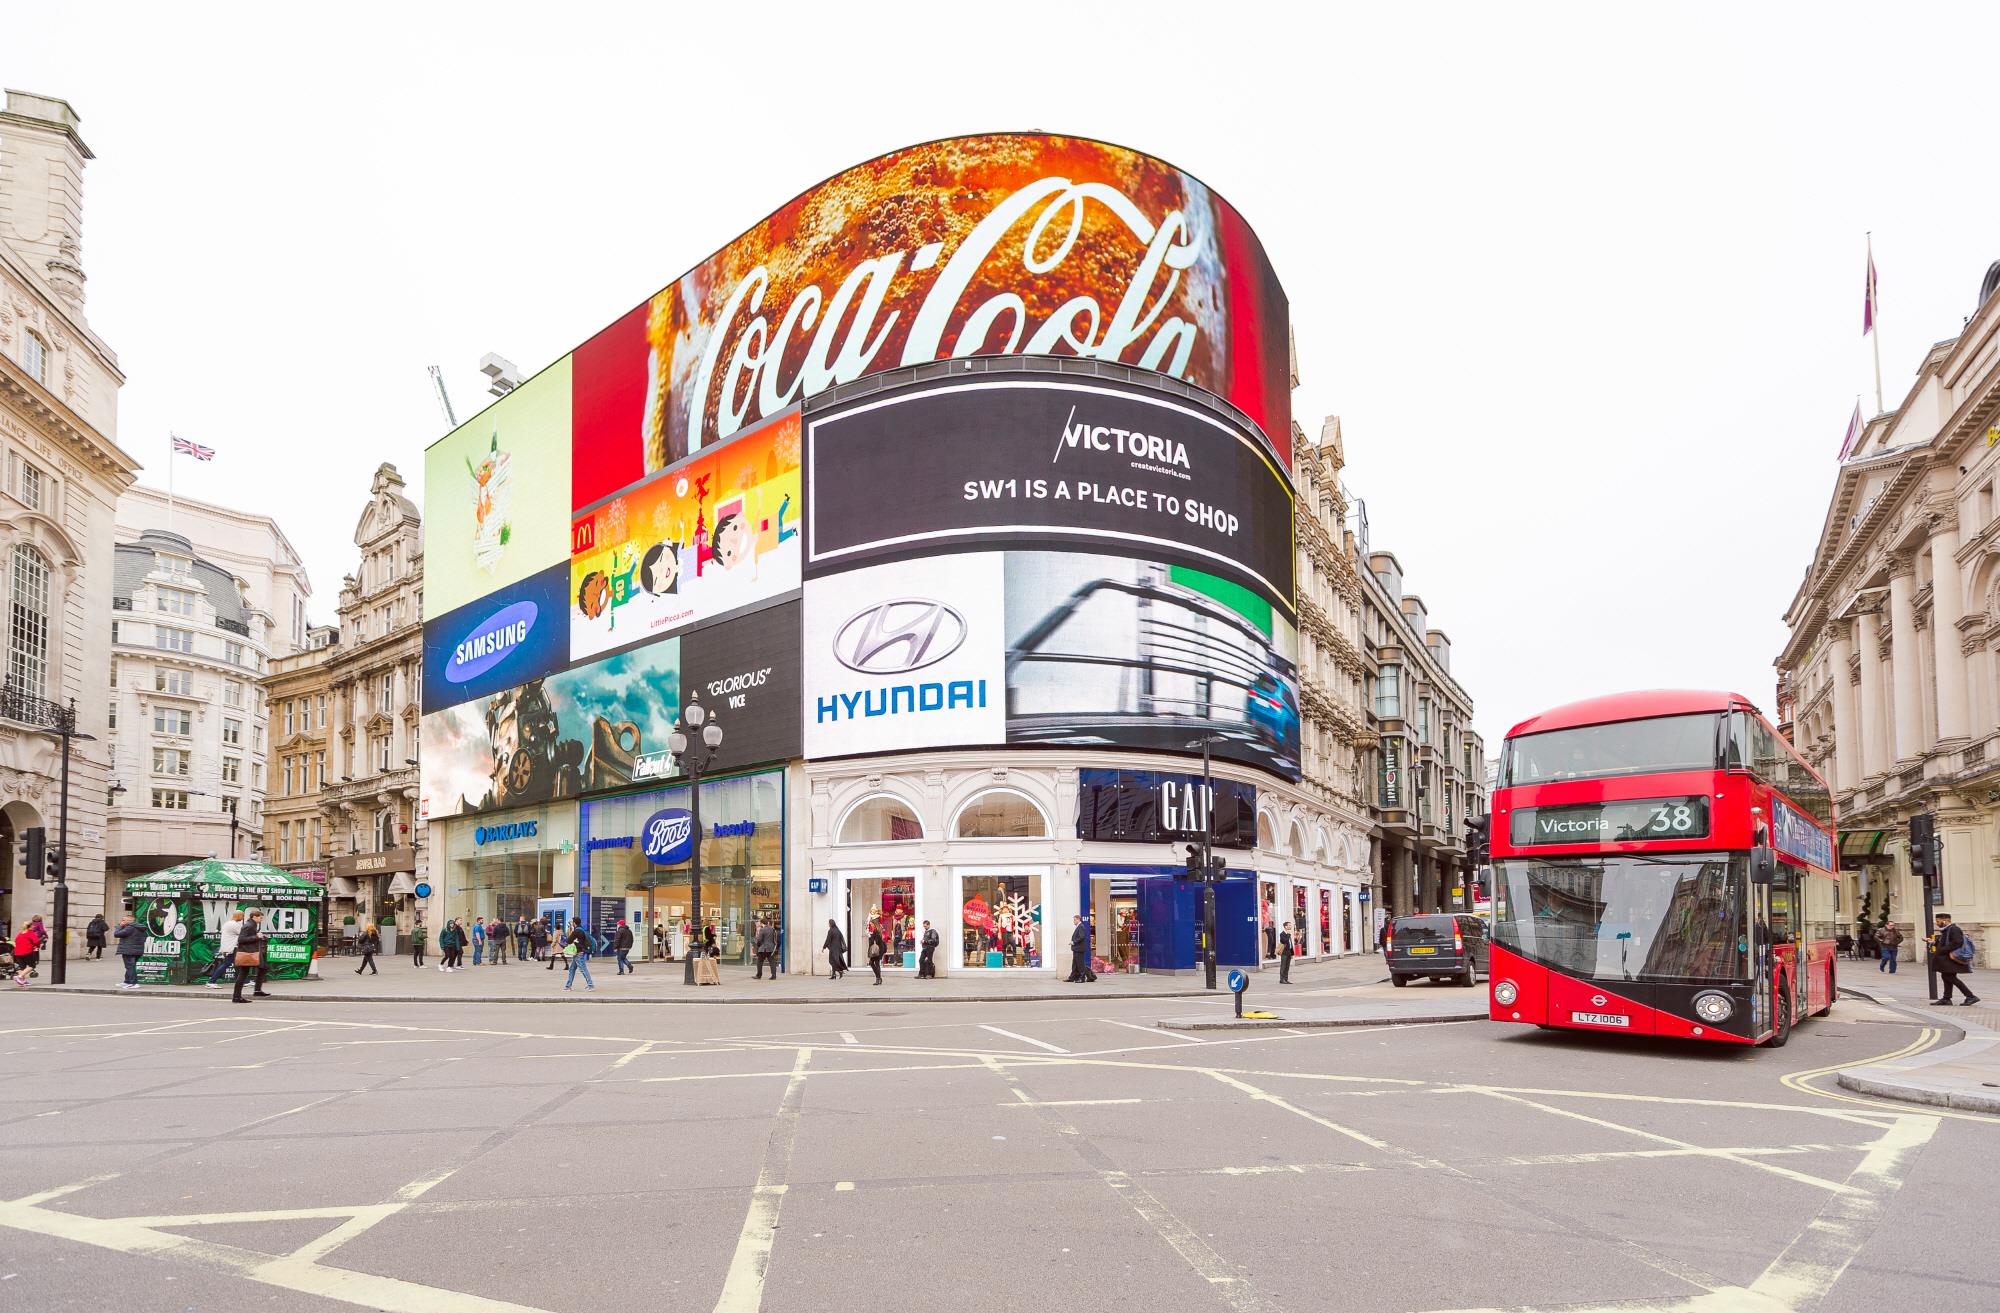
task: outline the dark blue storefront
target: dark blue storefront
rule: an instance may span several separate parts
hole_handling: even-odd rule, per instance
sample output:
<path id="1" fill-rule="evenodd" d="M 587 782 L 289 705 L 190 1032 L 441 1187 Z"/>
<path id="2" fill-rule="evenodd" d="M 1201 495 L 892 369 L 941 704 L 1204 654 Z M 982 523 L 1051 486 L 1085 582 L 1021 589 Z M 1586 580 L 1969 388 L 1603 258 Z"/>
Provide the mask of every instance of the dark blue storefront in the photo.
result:
<path id="1" fill-rule="evenodd" d="M 1080 868 L 1080 906 L 1092 907 L 1105 901 L 1092 896 L 1109 893 L 1114 901 L 1134 907 L 1139 925 L 1139 967 L 1146 972 L 1192 971 L 1199 967 L 1197 944 L 1202 915 L 1202 888 L 1199 882 L 1175 878 L 1180 867 L 1088 864 Z M 1251 870 L 1230 869 L 1215 889 L 1218 963 L 1225 966 L 1258 967 L 1261 963 L 1258 940 L 1257 878 Z M 1099 925 L 1100 956 L 1107 927 Z"/>

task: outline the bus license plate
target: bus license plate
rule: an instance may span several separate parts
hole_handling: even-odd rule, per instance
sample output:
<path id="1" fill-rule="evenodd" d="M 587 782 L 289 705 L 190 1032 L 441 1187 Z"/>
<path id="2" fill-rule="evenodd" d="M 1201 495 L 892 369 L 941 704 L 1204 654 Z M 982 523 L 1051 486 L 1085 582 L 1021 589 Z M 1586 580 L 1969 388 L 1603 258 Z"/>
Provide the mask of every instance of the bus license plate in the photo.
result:
<path id="1" fill-rule="evenodd" d="M 1411 955 L 1426 955 L 1435 954 L 1437 950 L 1435 947 L 1413 947 L 1407 950 Z"/>
<path id="2" fill-rule="evenodd" d="M 1623 1027 L 1629 1027 L 1630 1018 L 1622 1015 L 1586 1012 L 1572 1012 L 1572 1021 L 1576 1023 Z"/>

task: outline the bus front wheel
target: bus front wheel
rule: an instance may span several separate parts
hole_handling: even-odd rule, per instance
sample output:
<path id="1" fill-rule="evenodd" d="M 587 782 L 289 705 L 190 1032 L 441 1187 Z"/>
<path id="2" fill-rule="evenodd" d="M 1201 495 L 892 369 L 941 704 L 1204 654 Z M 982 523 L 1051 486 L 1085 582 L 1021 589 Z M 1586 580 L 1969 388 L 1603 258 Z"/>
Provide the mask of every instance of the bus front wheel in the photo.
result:
<path id="1" fill-rule="evenodd" d="M 1779 977 L 1774 988 L 1773 1006 L 1774 1012 L 1774 1029 L 1772 1035 L 1764 1042 L 1767 1047 L 1780 1048 L 1788 1044 L 1793 1024 L 1792 998 L 1788 984 L 1783 977 Z"/>

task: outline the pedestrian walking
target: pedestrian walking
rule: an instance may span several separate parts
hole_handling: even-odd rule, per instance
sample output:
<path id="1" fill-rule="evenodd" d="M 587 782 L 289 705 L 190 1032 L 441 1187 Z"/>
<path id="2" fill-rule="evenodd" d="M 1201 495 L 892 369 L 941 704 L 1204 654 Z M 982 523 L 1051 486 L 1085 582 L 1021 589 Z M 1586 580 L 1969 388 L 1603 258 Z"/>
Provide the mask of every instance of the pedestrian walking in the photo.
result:
<path id="1" fill-rule="evenodd" d="M 1935 915 L 1937 928 L 1931 939 L 1930 956 L 1933 967 L 1939 974 L 1942 984 L 1941 996 L 1933 1002 L 1932 1006 L 1950 1006 L 1954 987 L 1962 996 L 1961 1006 L 1972 1006 L 1981 1000 L 1969 990 L 1962 977 L 1971 972 L 1974 950 L 1963 929 L 1955 924 L 1950 914 L 1938 911 Z"/>
<path id="2" fill-rule="evenodd" d="M 420 922 L 413 927 L 411 938 L 413 961 L 413 965 L 421 970 L 425 965 L 425 960 L 427 933 L 426 929 Z"/>
<path id="3" fill-rule="evenodd" d="M 936 978 L 935 961 L 935 953 L 941 941 L 939 934 L 928 919 L 922 922 L 918 974 L 919 978 Z"/>
<path id="4" fill-rule="evenodd" d="M 451 919 L 446 922 L 439 935 L 440 962 L 439 969 L 441 973 L 449 973 L 457 970 L 456 964 L 461 953 L 464 934 L 463 926 L 457 919 Z"/>
<path id="5" fill-rule="evenodd" d="M 508 925 L 503 919 L 497 917 L 489 924 L 488 932 L 489 964 L 502 964 L 506 961 L 511 931 Z"/>
<path id="6" fill-rule="evenodd" d="M 563 989 L 568 990 L 573 986 L 574 980 L 579 971 L 585 980 L 587 989 L 594 991 L 594 985 L 588 965 L 592 949 L 591 940 L 579 924 L 572 926 L 563 946 L 572 950 Z"/>
<path id="7" fill-rule="evenodd" d="M 754 933 L 753 948 L 756 959 L 756 979 L 762 979 L 767 965 L 770 971 L 770 978 L 773 982 L 778 978 L 777 957 L 779 937 L 776 929 L 768 917 L 760 920 Z"/>
<path id="8" fill-rule="evenodd" d="M 1393 917 L 1385 916 L 1378 932 L 1378 947 L 1386 959 L 1390 952 L 1393 933 Z"/>
<path id="9" fill-rule="evenodd" d="M 86 926 L 86 957 L 101 960 L 107 944 L 107 937 L 110 927 L 103 913 L 97 913 Z"/>
<path id="10" fill-rule="evenodd" d="M 843 934 L 834 920 L 829 919 L 827 935 L 823 941 L 822 947 L 829 957 L 830 980 L 837 980 L 843 977 L 847 969 L 847 942 Z"/>
<path id="11" fill-rule="evenodd" d="M 618 974 L 635 973 L 636 969 L 629 959 L 629 954 L 635 943 L 635 939 L 632 929 L 626 920 L 620 918 L 614 938 L 614 948 Z"/>
<path id="12" fill-rule="evenodd" d="M 1278 937 L 1278 956 L 1280 965 L 1279 984 L 1290 984 L 1289 973 L 1294 952 L 1294 942 L 1291 930 L 1289 927 L 1280 930 Z"/>
<path id="13" fill-rule="evenodd" d="M 40 941 L 32 922 L 22 928 L 15 937 L 13 947 L 16 970 L 13 979 L 17 986 L 27 987 L 39 961 Z"/>
<path id="14" fill-rule="evenodd" d="M 215 956 L 207 973 L 205 983 L 208 988 L 219 988 L 222 980 L 228 975 L 234 964 L 234 957 L 244 921 L 244 912 L 238 909 L 222 924 Z"/>
<path id="15" fill-rule="evenodd" d="M 367 923 L 356 943 L 357 950 L 362 956 L 361 965 L 355 970 L 357 975 L 366 972 L 380 975 L 374 961 L 375 954 L 381 950 L 381 940 L 377 926 L 373 923 Z"/>
<path id="16" fill-rule="evenodd" d="M 264 988 L 265 978 L 264 953 L 266 945 L 261 910 L 253 909 L 248 912 L 240 932 L 234 956 L 235 972 L 233 998 L 234 1003 L 245 1003 L 249 1001 L 243 997 L 243 987 L 246 981 L 253 981 L 253 997 L 270 997 Z"/>
<path id="17" fill-rule="evenodd" d="M 1874 939 L 1880 958 L 1878 972 L 1896 973 L 1900 954 L 1900 946 L 1903 941 L 1903 934 L 1896 926 L 1890 924 L 1875 932 Z"/>
<path id="18" fill-rule="evenodd" d="M 139 961 L 143 954 L 147 936 L 145 929 L 129 914 L 123 915 L 115 933 L 117 941 L 117 954 L 121 959 L 124 970 L 124 981 L 120 989 L 133 990 L 140 988 L 137 973 Z"/>
<path id="19" fill-rule="evenodd" d="M 1086 978 L 1095 979 L 1089 970 L 1090 934 L 1082 916 L 1073 916 L 1073 928 L 1070 940 L 1071 962 L 1071 971 L 1065 983 L 1086 983 Z"/>
<path id="20" fill-rule="evenodd" d="M 485 924 L 479 917 L 475 916 L 470 932 L 473 954 L 472 965 L 477 966 L 482 964 L 486 943 L 486 935 Z"/>
<path id="21" fill-rule="evenodd" d="M 516 964 L 529 961 L 533 958 L 530 922 L 524 914 L 517 917 L 513 929 L 513 945 Z"/>
<path id="22" fill-rule="evenodd" d="M 867 953 L 869 965 L 874 975 L 874 983 L 878 986 L 883 983 L 882 962 L 887 950 L 887 944 L 879 920 L 870 920 Z"/>

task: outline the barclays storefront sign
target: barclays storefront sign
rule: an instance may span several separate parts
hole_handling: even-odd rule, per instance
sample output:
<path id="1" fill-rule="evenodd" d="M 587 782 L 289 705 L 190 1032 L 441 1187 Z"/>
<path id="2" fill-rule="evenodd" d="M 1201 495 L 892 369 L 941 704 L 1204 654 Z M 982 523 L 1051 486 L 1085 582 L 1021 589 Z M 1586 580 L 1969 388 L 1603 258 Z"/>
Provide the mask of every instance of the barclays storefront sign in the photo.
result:
<path id="1" fill-rule="evenodd" d="M 532 819 L 518 822 L 475 826 L 473 833 L 474 844 L 480 846 L 495 842 L 511 841 L 537 837 L 540 821 Z"/>

